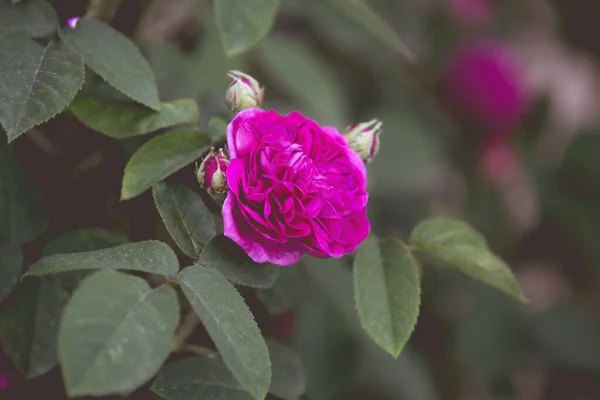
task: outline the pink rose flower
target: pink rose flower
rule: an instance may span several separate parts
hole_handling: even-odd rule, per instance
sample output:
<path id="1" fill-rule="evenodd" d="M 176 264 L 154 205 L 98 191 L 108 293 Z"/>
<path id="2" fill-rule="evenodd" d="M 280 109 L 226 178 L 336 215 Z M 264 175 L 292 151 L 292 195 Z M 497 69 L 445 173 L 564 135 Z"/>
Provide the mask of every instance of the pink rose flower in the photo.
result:
<path id="1" fill-rule="evenodd" d="M 232 120 L 227 129 L 227 141 L 231 160 L 227 170 L 227 178 L 230 190 L 223 207 L 224 234 L 241 246 L 254 261 L 285 265 L 294 264 L 305 253 L 318 257 L 338 257 L 355 251 L 359 245 L 369 235 L 370 225 L 366 213 L 368 197 L 366 190 L 366 169 L 362 160 L 349 146 L 345 139 L 334 127 L 324 127 L 296 112 L 283 116 L 271 111 L 250 108 L 242 111 Z"/>
<path id="2" fill-rule="evenodd" d="M 510 134 L 528 110 L 530 105 L 530 93 L 527 87 L 523 70 L 516 55 L 501 43 L 487 40 L 478 40 L 463 45 L 455 52 L 445 73 L 445 89 L 449 101 L 460 117 L 468 121 L 476 122 L 486 135 L 496 137 L 504 137 Z"/>

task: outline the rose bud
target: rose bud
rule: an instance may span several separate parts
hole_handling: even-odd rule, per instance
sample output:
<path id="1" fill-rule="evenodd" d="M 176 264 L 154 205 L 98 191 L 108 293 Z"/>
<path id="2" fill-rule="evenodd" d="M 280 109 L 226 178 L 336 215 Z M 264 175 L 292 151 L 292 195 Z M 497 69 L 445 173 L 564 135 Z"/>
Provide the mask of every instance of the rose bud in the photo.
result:
<path id="1" fill-rule="evenodd" d="M 73 18 L 69 18 L 66 22 L 67 26 L 68 26 L 73 29 L 75 29 L 76 28 L 78 23 L 80 19 L 79 17 L 71 17 Z"/>
<path id="2" fill-rule="evenodd" d="M 242 72 L 234 70 L 228 71 L 228 76 L 233 79 L 233 80 L 226 90 L 226 100 L 230 110 L 236 113 L 242 110 L 250 108 L 255 108 L 260 106 L 263 100 L 264 88 L 262 88 L 256 79 Z"/>
<path id="3" fill-rule="evenodd" d="M 226 176 L 226 171 L 229 164 L 229 159 L 225 154 L 222 148 L 216 154 L 213 147 L 203 160 L 197 171 L 197 178 L 201 187 L 206 190 L 215 201 L 220 202 L 224 200 L 229 189 Z"/>
<path id="4" fill-rule="evenodd" d="M 361 158 L 366 164 L 370 163 L 378 152 L 380 147 L 380 143 L 379 136 L 382 131 L 382 122 L 376 119 L 367 122 L 351 125 L 344 130 L 342 134 L 344 135 L 350 146 Z"/>

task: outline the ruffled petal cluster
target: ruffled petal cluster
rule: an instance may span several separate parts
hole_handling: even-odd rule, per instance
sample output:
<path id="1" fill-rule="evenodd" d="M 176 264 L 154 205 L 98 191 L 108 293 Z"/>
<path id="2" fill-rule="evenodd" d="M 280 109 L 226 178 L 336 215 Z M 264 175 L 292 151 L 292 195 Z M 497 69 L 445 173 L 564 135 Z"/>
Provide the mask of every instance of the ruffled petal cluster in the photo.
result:
<path id="1" fill-rule="evenodd" d="M 229 124 L 227 132 L 228 149 L 231 161 L 227 169 L 227 179 L 230 190 L 223 207 L 224 233 L 242 247 L 254 261 L 285 265 L 293 264 L 305 253 L 318 257 L 338 257 L 355 251 L 359 245 L 369 234 L 370 226 L 367 216 L 366 170 L 363 161 L 349 146 L 346 140 L 335 128 L 324 127 L 296 112 L 283 116 L 275 112 L 251 108 L 240 112 Z"/>

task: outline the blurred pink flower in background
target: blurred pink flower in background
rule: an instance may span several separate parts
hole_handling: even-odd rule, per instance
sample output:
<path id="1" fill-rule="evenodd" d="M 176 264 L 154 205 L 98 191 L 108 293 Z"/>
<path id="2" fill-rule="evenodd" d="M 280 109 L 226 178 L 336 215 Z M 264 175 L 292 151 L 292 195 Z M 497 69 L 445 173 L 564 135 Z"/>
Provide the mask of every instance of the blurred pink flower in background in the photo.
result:
<path id="1" fill-rule="evenodd" d="M 488 179 L 498 183 L 507 183 L 514 182 L 517 176 L 520 172 L 520 165 L 518 155 L 512 145 L 508 140 L 500 139 L 490 139 L 483 142 L 478 152 L 479 163 L 482 174 Z"/>
<path id="2" fill-rule="evenodd" d="M 517 150 L 507 137 L 488 138 L 477 145 L 477 168 L 482 177 L 496 187 L 507 216 L 507 221 L 516 232 L 525 232 L 538 225 L 540 216 L 540 206 L 535 187 Z"/>
<path id="3" fill-rule="evenodd" d="M 493 8 L 490 0 L 447 0 L 446 7 L 453 18 L 464 24 L 471 25 L 482 25 L 491 21 L 493 14 Z"/>
<path id="4" fill-rule="evenodd" d="M 484 137 L 505 137 L 511 134 L 528 110 L 531 103 L 524 72 L 521 68 L 518 57 L 505 45 L 500 42 L 489 40 L 477 40 L 462 44 L 451 56 L 444 78 L 444 90 L 451 107 L 461 120 L 475 123 L 478 129 Z"/>
<path id="5" fill-rule="evenodd" d="M 450 108 L 463 125 L 467 139 L 474 142 L 478 170 L 486 180 L 493 183 L 498 189 L 511 224 L 520 231 L 528 230 L 537 223 L 539 216 L 539 206 L 533 188 L 518 154 L 511 140 L 519 125 L 530 109 L 534 95 L 528 82 L 526 71 L 517 52 L 505 43 L 488 39 L 478 39 L 462 43 L 451 56 L 443 78 L 444 94 Z"/>

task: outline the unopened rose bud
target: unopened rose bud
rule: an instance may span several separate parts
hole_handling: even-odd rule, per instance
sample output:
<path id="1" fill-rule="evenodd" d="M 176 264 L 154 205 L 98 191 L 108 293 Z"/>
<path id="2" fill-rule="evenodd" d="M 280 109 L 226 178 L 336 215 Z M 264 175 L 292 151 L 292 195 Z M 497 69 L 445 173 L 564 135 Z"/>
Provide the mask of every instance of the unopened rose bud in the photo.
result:
<path id="1" fill-rule="evenodd" d="M 259 107 L 262 103 L 263 99 L 264 89 L 260 85 L 256 79 L 242 72 L 234 70 L 228 71 L 228 76 L 233 79 L 232 83 L 228 86 L 226 93 L 226 100 L 231 111 L 237 113 L 243 109 Z"/>
<path id="2" fill-rule="evenodd" d="M 224 200 L 229 188 L 227 183 L 226 172 L 229 163 L 229 159 L 225 154 L 223 149 L 219 149 L 216 153 L 212 147 L 210 152 L 203 160 L 197 171 L 197 178 L 201 187 L 207 191 L 212 198 L 218 202 L 222 202 Z"/>
<path id="3" fill-rule="evenodd" d="M 79 17 L 71 17 L 73 18 L 69 18 L 66 22 L 67 26 L 68 26 L 73 29 L 75 29 L 76 28 L 78 23 L 80 19 Z"/>
<path id="4" fill-rule="evenodd" d="M 378 152 L 380 147 L 380 143 L 379 136 L 382 131 L 382 122 L 376 119 L 367 122 L 351 125 L 342 132 L 350 146 L 361 158 L 366 164 L 370 163 Z"/>

